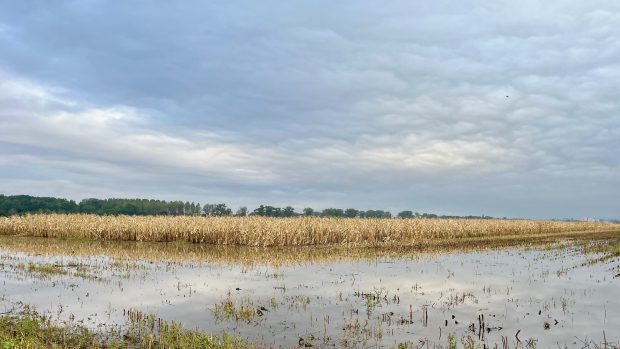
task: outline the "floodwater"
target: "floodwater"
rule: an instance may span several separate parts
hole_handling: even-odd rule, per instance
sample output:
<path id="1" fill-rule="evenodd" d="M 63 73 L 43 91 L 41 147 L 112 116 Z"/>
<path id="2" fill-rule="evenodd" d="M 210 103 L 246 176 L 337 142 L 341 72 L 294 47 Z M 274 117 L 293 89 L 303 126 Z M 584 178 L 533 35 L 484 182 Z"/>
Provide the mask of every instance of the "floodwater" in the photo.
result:
<path id="1" fill-rule="evenodd" d="M 512 248 L 496 250 L 379 256 L 359 258 L 333 258 L 306 260 L 284 263 L 263 262 L 258 255 L 256 263 L 212 260 L 138 260 L 101 255 L 89 257 L 47 249 L 45 253 L 10 248 L 0 243 L 0 313 L 9 312 L 18 301 L 28 304 L 60 321 L 76 321 L 93 328 L 103 328 L 126 322 L 128 309 L 183 323 L 188 328 L 196 328 L 216 334 L 228 332 L 268 347 L 285 348 L 311 345 L 315 347 L 368 347 L 391 348 L 403 343 L 413 347 L 439 345 L 446 346 L 451 339 L 461 348 L 466 343 L 492 346 L 507 343 L 508 347 L 581 348 L 587 344 L 620 343 L 620 288 L 619 259 L 612 258 L 595 261 L 601 254 L 584 254 L 580 247 L 571 243 L 543 248 Z M 63 273 L 41 271 L 35 267 L 48 265 Z"/>

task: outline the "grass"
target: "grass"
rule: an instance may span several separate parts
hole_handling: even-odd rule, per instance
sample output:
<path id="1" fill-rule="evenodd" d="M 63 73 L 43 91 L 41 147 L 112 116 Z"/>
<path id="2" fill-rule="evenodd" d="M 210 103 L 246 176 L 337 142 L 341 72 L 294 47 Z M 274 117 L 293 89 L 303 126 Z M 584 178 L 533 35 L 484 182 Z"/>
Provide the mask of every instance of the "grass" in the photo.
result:
<path id="1" fill-rule="evenodd" d="M 41 264 L 29 263 L 27 269 L 27 273 L 38 274 L 43 276 L 62 275 L 66 275 L 67 271 L 60 267 L 52 264 Z"/>
<path id="2" fill-rule="evenodd" d="M 0 315 L 0 349 L 28 349 L 32 348 L 71 349 L 100 349 L 130 348 L 153 349 L 176 348 L 201 349 L 217 349 L 254 348 L 251 344 L 225 334 L 218 337 L 199 331 L 185 329 L 181 324 L 155 321 L 153 317 L 147 317 L 143 320 L 132 322 L 130 326 L 120 332 L 99 333 L 78 325 L 61 325 L 53 323 L 50 319 L 35 312 L 28 307 L 24 307 L 17 315 Z"/>
<path id="3" fill-rule="evenodd" d="M 144 241 L 161 242 L 182 241 L 215 245 L 264 246 L 352 246 L 367 247 L 390 246 L 426 246 L 440 242 L 449 243 L 474 241 L 482 239 L 527 239 L 533 236 L 547 236 L 555 234 L 620 230 L 620 225 L 595 222 L 568 222 L 521 220 L 405 219 L 354 219 L 309 217 L 287 218 L 247 217 L 199 217 L 183 216 L 175 217 L 153 216 L 148 217 L 130 216 L 105 216 L 74 214 L 37 214 L 0 218 L 0 235 L 70 238 L 112 241 Z"/>
<path id="4" fill-rule="evenodd" d="M 50 278 L 53 276 L 65 276 L 76 277 L 88 280 L 101 280 L 100 276 L 96 274 L 94 270 L 84 265 L 61 265 L 45 263 L 40 263 L 30 262 L 27 264 L 21 263 L 14 265 L 17 269 L 24 272 L 30 276 L 45 279 Z M 6 246 L 2 247 L 6 249 Z"/>
<path id="5" fill-rule="evenodd" d="M 86 329 L 77 327 L 73 328 L 57 326 L 52 325 L 46 318 L 30 311 L 26 310 L 17 316 L 4 316 L 0 317 L 0 344 L 3 349 L 25 348 L 103 348 L 103 344 L 98 341 L 95 335 Z"/>
<path id="6" fill-rule="evenodd" d="M 257 308 L 250 304 L 242 304 L 238 305 L 231 299 L 229 298 L 219 303 L 215 304 L 215 308 L 214 313 L 216 319 L 234 319 L 236 322 L 241 320 L 246 322 L 257 321 L 261 315 L 257 312 Z"/>
<path id="7" fill-rule="evenodd" d="M 457 345 L 455 335 L 453 334 L 449 334 L 448 337 L 448 348 L 451 349 L 457 349 Z"/>
<path id="8" fill-rule="evenodd" d="M 620 242 L 617 241 L 613 243 L 608 247 L 608 253 L 613 256 L 616 257 L 620 257 Z"/>
<path id="9" fill-rule="evenodd" d="M 616 258 L 620 257 L 620 237 L 616 237 L 615 239 L 606 239 L 602 241 L 592 241 L 582 244 L 578 245 L 582 253 L 587 254 L 594 253 L 599 254 L 599 256 L 586 262 L 585 264 L 603 263 Z"/>

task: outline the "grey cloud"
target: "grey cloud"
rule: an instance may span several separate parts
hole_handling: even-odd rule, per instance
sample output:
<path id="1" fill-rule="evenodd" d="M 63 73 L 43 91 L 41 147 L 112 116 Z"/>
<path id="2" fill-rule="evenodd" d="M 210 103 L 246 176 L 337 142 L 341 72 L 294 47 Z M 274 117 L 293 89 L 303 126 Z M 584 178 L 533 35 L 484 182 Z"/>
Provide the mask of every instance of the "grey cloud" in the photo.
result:
<path id="1" fill-rule="evenodd" d="M 55 3 L 24 1 L 0 5 L 0 138 L 4 192 L 46 193 L 45 182 L 56 183 L 53 191 L 77 198 L 96 194 L 174 197 L 249 205 L 261 203 L 429 210 L 450 213 L 480 213 L 514 216 L 618 216 L 620 133 L 620 65 L 620 5 L 611 1 L 571 2 L 542 1 L 474 3 L 396 1 L 380 5 L 363 1 L 288 3 L 274 1 L 238 3 L 220 2 L 149 2 L 67 1 Z"/>

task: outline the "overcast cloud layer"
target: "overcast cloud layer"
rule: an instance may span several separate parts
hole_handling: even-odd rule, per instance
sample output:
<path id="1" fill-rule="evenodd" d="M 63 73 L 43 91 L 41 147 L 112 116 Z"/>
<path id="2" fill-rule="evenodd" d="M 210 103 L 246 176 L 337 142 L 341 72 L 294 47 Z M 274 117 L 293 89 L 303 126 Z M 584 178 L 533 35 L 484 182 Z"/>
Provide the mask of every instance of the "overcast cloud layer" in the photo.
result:
<path id="1" fill-rule="evenodd" d="M 225 202 L 232 206 L 266 204 L 322 208 L 330 206 L 520 217 L 620 217 L 620 1 L 387 1 L 246 1 L 23 1 L 0 3 L 0 193 L 70 197 L 140 197 Z"/>

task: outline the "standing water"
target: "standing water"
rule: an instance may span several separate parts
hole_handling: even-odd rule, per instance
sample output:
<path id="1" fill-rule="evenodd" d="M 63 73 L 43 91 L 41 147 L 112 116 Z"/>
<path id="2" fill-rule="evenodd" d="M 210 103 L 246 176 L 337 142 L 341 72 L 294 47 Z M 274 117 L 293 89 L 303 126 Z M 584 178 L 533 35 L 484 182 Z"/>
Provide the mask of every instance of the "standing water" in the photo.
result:
<path id="1" fill-rule="evenodd" d="M 426 345 L 489 346 L 500 345 L 547 348 L 582 347 L 588 344 L 620 343 L 620 278 L 615 278 L 619 260 L 598 254 L 585 254 L 579 246 L 568 244 L 527 249 L 521 248 L 393 255 L 372 255 L 338 258 L 338 252 L 324 253 L 330 258 L 305 258 L 289 251 L 286 260 L 260 258 L 269 251 L 251 250 L 239 261 L 233 257 L 204 259 L 167 258 L 164 252 L 154 259 L 135 259 L 129 254 L 81 256 L 65 246 L 56 251 L 49 246 L 55 242 L 49 239 L 44 252 L 0 246 L 1 293 L 0 312 L 6 313 L 19 302 L 26 303 L 57 320 L 80 322 L 93 329 L 110 327 L 127 321 L 129 314 L 149 314 L 216 334 L 227 332 L 268 347 L 285 348 L 302 346 L 325 347 L 421 347 Z"/>

